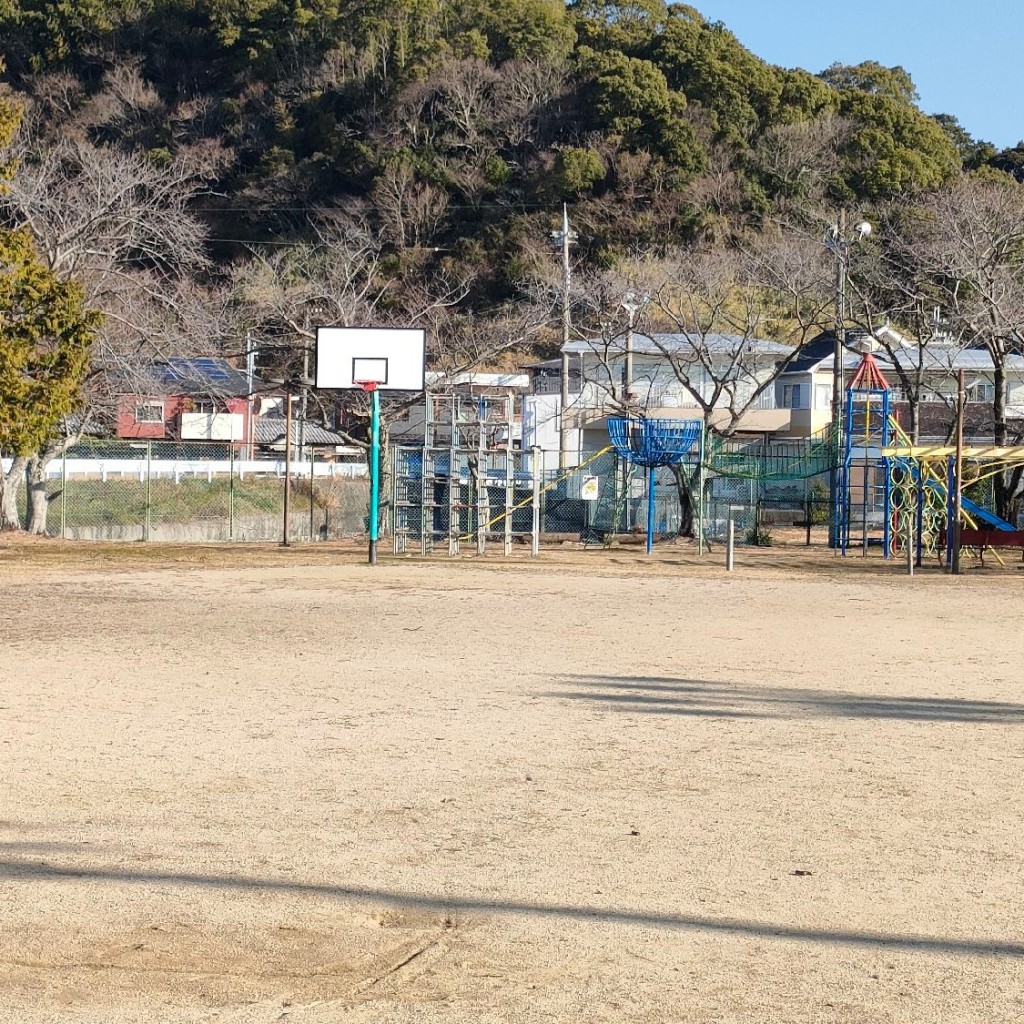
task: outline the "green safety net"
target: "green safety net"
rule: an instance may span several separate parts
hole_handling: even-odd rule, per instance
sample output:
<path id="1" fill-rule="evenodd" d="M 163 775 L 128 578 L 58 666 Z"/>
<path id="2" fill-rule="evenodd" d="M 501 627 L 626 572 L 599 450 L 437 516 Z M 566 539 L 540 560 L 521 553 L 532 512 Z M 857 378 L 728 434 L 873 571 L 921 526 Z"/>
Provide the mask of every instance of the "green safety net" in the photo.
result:
<path id="1" fill-rule="evenodd" d="M 827 473 L 835 463 L 834 448 L 830 429 L 827 428 L 806 439 L 762 440 L 727 438 L 711 433 L 707 436 L 705 452 L 705 466 L 710 472 L 723 476 L 747 479 L 778 480 L 808 478 Z"/>

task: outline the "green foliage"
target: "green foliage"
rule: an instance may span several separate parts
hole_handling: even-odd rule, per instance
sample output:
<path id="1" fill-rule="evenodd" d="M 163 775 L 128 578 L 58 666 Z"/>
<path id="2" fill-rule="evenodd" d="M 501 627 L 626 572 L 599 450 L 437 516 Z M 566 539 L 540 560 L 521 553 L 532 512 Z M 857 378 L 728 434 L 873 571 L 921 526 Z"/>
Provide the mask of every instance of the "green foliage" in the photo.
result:
<path id="1" fill-rule="evenodd" d="M 939 124 L 916 109 L 881 93 L 851 92 L 844 94 L 839 113 L 851 119 L 855 127 L 845 153 L 849 184 L 855 195 L 873 199 L 902 194 L 912 194 L 937 187 L 951 180 L 960 170 L 959 156 L 949 137 Z"/>
<path id="2" fill-rule="evenodd" d="M 810 521 L 812 525 L 828 525 L 830 518 L 829 489 L 819 480 L 815 480 L 810 492 Z"/>
<path id="3" fill-rule="evenodd" d="M 1011 175 L 1019 182 L 1024 182 L 1024 141 L 1014 147 L 1003 150 L 992 158 L 990 163 L 993 168 Z"/>
<path id="4" fill-rule="evenodd" d="M 589 191 L 606 176 L 606 167 L 599 153 L 592 149 L 573 147 L 565 147 L 557 154 L 555 171 L 558 192 L 565 198 L 574 198 Z"/>
<path id="5" fill-rule="evenodd" d="M 576 0 L 571 4 L 580 41 L 585 46 L 603 50 L 614 50 L 636 55 L 646 51 L 664 26 L 669 13 L 665 0 Z"/>
<path id="6" fill-rule="evenodd" d="M 963 127 L 955 116 L 947 114 L 933 115 L 933 119 L 944 131 L 956 149 L 965 170 L 974 170 L 992 161 L 997 152 L 994 146 L 990 143 L 974 139 Z"/>
<path id="7" fill-rule="evenodd" d="M 81 290 L 76 284 L 61 281 L 39 261 L 25 232 L 0 232 L 0 448 L 13 455 L 30 455 L 50 437 L 60 421 L 76 409 L 81 385 L 89 366 L 89 356 L 98 317 L 84 307 Z"/>
<path id="8" fill-rule="evenodd" d="M 917 104 L 919 97 L 915 86 L 908 72 L 900 66 L 886 67 L 874 61 L 866 61 L 854 66 L 844 65 L 837 62 L 825 69 L 820 76 L 822 80 L 840 91 L 859 91 L 874 95 L 885 96 L 903 105 L 912 106 Z"/>
<path id="9" fill-rule="evenodd" d="M 779 76 L 781 85 L 778 120 L 784 123 L 809 120 L 835 114 L 839 106 L 839 96 L 837 91 L 813 75 L 800 69 L 776 71 Z"/>
<path id="10" fill-rule="evenodd" d="M 306 240 L 312 209 L 351 211 L 390 240 L 394 267 L 409 265 L 408 246 L 416 246 L 423 273 L 456 271 L 454 252 L 471 252 L 476 284 L 470 300 L 508 300 L 550 226 L 544 204 L 569 197 L 588 226 L 581 258 L 610 265 L 627 249 L 648 243 L 723 240 L 823 198 L 861 206 L 934 188 L 965 169 L 997 168 L 1024 180 L 1024 154 L 973 140 L 951 117 L 928 118 L 916 108 L 916 91 L 906 70 L 870 62 L 831 66 L 819 76 L 772 66 L 748 50 L 724 24 L 709 21 L 692 6 L 655 0 L 331 0 L 0 0 L 0 52 L 14 88 L 32 92 L 51 136 L 73 130 L 112 147 L 143 152 L 160 165 L 215 151 L 222 162 L 209 191 L 225 199 L 205 203 L 214 238 Z M 38 73 L 59 71 L 71 84 L 75 104 L 46 103 L 56 79 Z M 134 110 L 126 68 L 154 101 Z M 242 252 L 226 241 L 214 255 L 225 263 Z M 0 103 L 0 138 L 14 115 Z M 713 160 L 716 180 L 700 181 Z M 107 88 L 120 71 L 122 88 Z"/>
<path id="11" fill-rule="evenodd" d="M 586 94 L 594 125 L 608 132 L 638 141 L 648 134 L 652 125 L 672 115 L 673 101 L 665 75 L 652 61 L 628 56 L 620 51 L 595 51 L 585 47 L 578 51 L 579 70 L 587 85 Z"/>
<path id="12" fill-rule="evenodd" d="M 663 71 L 671 87 L 683 93 L 690 102 L 698 102 L 714 114 L 715 127 L 722 138 L 735 142 L 746 142 L 765 124 L 775 117 L 781 100 L 782 80 L 778 72 L 746 50 L 723 25 L 706 23 L 694 12 L 683 12 L 672 16 L 655 45 L 654 59 Z"/>
<path id="13" fill-rule="evenodd" d="M 479 14 L 480 24 L 487 38 L 494 59 L 499 62 L 510 59 L 561 59 L 569 54 L 576 40 L 576 32 L 561 0 L 487 0 Z M 470 20 L 470 11 L 466 10 L 462 16 Z"/>
<path id="14" fill-rule="evenodd" d="M 0 98 L 0 194 L 3 194 L 5 181 L 10 181 L 15 169 L 13 160 L 4 160 L 2 156 L 3 150 L 9 145 L 17 131 L 21 118 L 21 109 L 14 104 Z M 4 67 L 0 62 L 0 72 Z"/>
<path id="15" fill-rule="evenodd" d="M 754 546 L 772 546 L 773 542 L 773 536 L 771 528 L 771 523 L 767 520 L 763 521 L 748 528 L 744 537 L 744 541 L 747 545 Z"/>

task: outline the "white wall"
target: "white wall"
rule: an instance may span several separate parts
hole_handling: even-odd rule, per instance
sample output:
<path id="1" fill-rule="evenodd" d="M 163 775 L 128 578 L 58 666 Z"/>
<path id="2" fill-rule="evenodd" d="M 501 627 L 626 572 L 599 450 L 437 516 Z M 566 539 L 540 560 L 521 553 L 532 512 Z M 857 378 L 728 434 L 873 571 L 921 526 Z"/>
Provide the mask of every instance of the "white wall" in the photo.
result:
<path id="1" fill-rule="evenodd" d="M 169 478 L 177 480 L 183 477 L 212 479 L 232 473 L 241 480 L 250 475 L 284 476 L 284 458 L 276 460 L 151 459 L 147 465 L 152 479 Z M 69 458 L 63 461 L 59 458 L 51 461 L 47 467 L 47 477 L 51 479 L 77 476 L 105 480 L 112 478 L 145 480 L 147 468 L 146 459 L 88 458 Z M 292 475 L 296 477 L 309 476 L 311 469 L 314 476 L 355 478 L 369 475 L 367 463 L 339 463 L 317 462 L 312 464 L 293 457 L 291 465 Z M 5 473 L 10 470 L 11 459 L 3 459 L 0 463 Z"/>
<path id="2" fill-rule="evenodd" d="M 561 396 L 557 394 L 524 395 L 523 404 L 522 435 L 522 446 L 525 451 L 535 446 L 540 447 L 544 453 L 544 470 L 557 469 L 559 465 Z M 567 442 L 569 464 L 574 465 L 579 462 L 580 432 L 577 428 L 568 432 Z M 580 396 L 572 395 L 570 401 Z"/>

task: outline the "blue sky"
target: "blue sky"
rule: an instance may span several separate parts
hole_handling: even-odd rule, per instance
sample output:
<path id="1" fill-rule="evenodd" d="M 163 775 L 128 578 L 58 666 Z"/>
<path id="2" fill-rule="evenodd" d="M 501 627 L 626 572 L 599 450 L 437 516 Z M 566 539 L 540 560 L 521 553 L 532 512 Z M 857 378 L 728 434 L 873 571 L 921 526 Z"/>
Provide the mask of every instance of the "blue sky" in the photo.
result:
<path id="1" fill-rule="evenodd" d="M 804 68 L 816 73 L 835 61 L 850 65 L 871 59 L 887 66 L 902 65 L 910 74 L 919 90 L 921 108 L 927 113 L 952 113 L 974 137 L 992 141 L 999 149 L 1014 145 L 1024 137 L 1024 111 L 1016 72 L 1024 56 L 1024 0 L 975 0 L 967 3 L 950 0 L 847 0 L 840 2 L 801 0 L 689 0 L 708 20 L 724 22 L 747 48 L 773 65 Z"/>

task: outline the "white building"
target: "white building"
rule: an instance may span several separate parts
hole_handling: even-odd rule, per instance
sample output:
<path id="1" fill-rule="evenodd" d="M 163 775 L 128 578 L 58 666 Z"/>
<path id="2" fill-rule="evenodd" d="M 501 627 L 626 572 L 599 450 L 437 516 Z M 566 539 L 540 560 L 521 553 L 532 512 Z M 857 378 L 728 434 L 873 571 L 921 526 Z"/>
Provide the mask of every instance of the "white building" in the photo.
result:
<path id="1" fill-rule="evenodd" d="M 608 446 L 607 418 L 631 409 L 662 418 L 703 418 L 710 402 L 710 425 L 730 426 L 739 413 L 739 430 L 745 433 L 786 434 L 790 427 L 790 412 L 777 406 L 777 389 L 770 384 L 779 362 L 793 354 L 790 347 L 774 342 L 728 335 L 635 334 L 630 345 L 625 336 L 569 342 L 562 350 L 568 361 L 569 402 L 563 418 L 561 390 L 563 359 L 552 360 L 529 367 L 533 387 L 523 402 L 523 447 L 539 446 L 546 453 L 545 469 L 557 468 L 564 424 L 568 464 L 575 465 L 589 454 Z M 627 365 L 632 363 L 632 379 L 627 387 Z"/>

